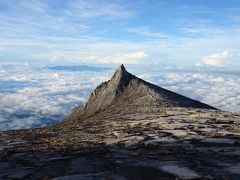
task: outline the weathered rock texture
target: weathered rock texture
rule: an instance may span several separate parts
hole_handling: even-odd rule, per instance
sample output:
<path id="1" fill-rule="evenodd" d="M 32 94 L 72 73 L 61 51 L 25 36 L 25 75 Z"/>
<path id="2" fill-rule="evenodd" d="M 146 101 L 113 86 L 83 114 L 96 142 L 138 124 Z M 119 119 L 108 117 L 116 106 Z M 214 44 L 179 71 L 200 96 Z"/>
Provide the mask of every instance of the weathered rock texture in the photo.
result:
<path id="1" fill-rule="evenodd" d="M 216 179 L 240 179 L 240 114 L 224 112 L 202 103 L 153 85 L 130 74 L 121 66 L 117 70 L 111 80 L 102 84 L 92 93 L 86 106 L 76 108 L 61 122 L 51 127 L 29 130 L 12 131 L 0 132 L 0 179 L 88 179 Z"/>

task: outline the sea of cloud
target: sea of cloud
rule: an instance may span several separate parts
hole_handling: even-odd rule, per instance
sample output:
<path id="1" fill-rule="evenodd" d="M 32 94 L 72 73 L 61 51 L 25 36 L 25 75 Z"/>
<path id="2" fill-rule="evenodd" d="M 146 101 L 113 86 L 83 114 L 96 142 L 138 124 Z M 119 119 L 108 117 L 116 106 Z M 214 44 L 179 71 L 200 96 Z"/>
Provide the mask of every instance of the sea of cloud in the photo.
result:
<path id="1" fill-rule="evenodd" d="M 46 126 L 57 122 L 65 116 L 75 107 L 79 105 L 84 105 L 89 95 L 97 85 L 111 77 L 114 69 L 99 71 L 64 71 L 52 70 L 45 67 L 34 67 L 27 64 L 23 65 L 15 64 L 10 65 L 0 65 L 0 130 L 33 128 Z M 202 72 L 181 72 L 173 70 L 165 70 L 151 69 L 142 71 L 140 68 L 130 66 L 129 71 L 144 79 L 160 86 L 182 94 L 197 100 L 199 100 L 226 111 L 240 111 L 240 80 L 239 75 L 223 74 L 213 74 Z"/>
<path id="2" fill-rule="evenodd" d="M 176 72 L 170 71 L 172 72 L 166 72 L 153 75 L 149 74 L 140 75 L 140 77 L 151 82 L 168 89 L 177 92 L 181 94 L 192 98 L 208 104 L 225 111 L 240 112 L 240 94 L 239 90 L 240 86 L 240 80 L 239 75 L 212 74 L 201 72 L 193 73 L 195 72 L 187 73 L 180 72 Z"/>
<path id="3" fill-rule="evenodd" d="M 0 67 L 0 130 L 29 128 L 34 127 L 42 127 L 54 123 L 58 121 L 71 111 L 71 109 L 79 105 L 83 105 L 86 101 L 89 93 L 100 83 L 109 78 L 109 73 L 101 72 L 90 72 L 58 71 L 53 71 L 44 67 L 40 68 L 17 65 L 8 65 Z"/>

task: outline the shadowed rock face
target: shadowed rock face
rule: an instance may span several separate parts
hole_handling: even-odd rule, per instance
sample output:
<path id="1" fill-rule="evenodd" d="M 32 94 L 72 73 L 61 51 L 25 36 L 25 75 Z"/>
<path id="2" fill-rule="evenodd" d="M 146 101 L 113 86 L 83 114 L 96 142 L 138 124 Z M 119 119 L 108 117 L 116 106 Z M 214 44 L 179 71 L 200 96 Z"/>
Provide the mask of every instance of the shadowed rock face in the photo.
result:
<path id="1" fill-rule="evenodd" d="M 166 107 L 188 107 L 193 108 L 216 109 L 208 105 L 200 102 L 170 91 L 147 82 L 133 75 L 126 71 L 125 67 L 122 64 L 116 71 L 110 80 L 99 85 L 90 96 L 88 101 L 85 105 L 83 115 L 89 116 L 107 109 L 110 108 L 121 109 L 121 107 L 131 105 L 129 106 L 142 107 L 159 107 L 157 108 Z M 80 113 L 77 110 L 76 113 Z M 80 109 L 82 110 L 82 106 Z M 126 111 L 129 109 L 125 109 Z"/>
<path id="2" fill-rule="evenodd" d="M 110 81 L 104 82 L 98 86 L 90 96 L 88 101 L 84 109 L 86 114 L 93 114 L 100 111 L 105 109 L 111 105 L 114 101 L 124 93 L 124 91 L 128 86 L 130 82 L 134 79 L 136 79 L 136 77 L 131 74 L 127 72 L 123 65 L 121 65 L 116 71 Z"/>

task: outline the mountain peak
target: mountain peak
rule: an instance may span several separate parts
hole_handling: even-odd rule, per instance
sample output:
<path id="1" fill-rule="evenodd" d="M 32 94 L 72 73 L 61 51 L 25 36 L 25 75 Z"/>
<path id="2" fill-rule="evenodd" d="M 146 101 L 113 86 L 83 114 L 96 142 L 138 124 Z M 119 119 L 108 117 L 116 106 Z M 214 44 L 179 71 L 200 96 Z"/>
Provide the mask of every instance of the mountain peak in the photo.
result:
<path id="1" fill-rule="evenodd" d="M 122 106 L 140 107 L 150 108 L 154 106 L 153 105 L 159 108 L 164 107 L 181 107 L 196 108 L 215 109 L 208 105 L 181 95 L 168 90 L 147 82 L 143 80 L 138 78 L 130 73 L 125 69 L 124 65 L 120 65 L 117 69 L 112 77 L 109 81 L 101 83 L 94 91 L 90 96 L 89 99 L 84 108 L 84 114 L 88 116 L 99 112 L 107 109 L 111 106 L 116 106 L 114 110 L 121 108 Z"/>
<path id="2" fill-rule="evenodd" d="M 135 77 L 126 70 L 123 64 L 119 66 L 110 80 L 102 83 L 98 86 L 90 96 L 88 101 L 85 106 L 85 113 L 89 114 L 93 114 L 101 110 L 105 109 L 113 103 L 122 93 L 128 85 L 131 80 L 131 79 Z"/>
<path id="3" fill-rule="evenodd" d="M 116 70 L 110 81 L 120 81 L 122 80 L 122 82 L 129 78 L 131 75 L 125 68 L 123 64 L 119 66 Z M 116 83 L 118 82 L 114 82 Z"/>
<path id="4" fill-rule="evenodd" d="M 125 74 L 129 74 L 128 73 L 123 64 L 122 64 L 116 69 L 115 74 L 121 75 Z"/>

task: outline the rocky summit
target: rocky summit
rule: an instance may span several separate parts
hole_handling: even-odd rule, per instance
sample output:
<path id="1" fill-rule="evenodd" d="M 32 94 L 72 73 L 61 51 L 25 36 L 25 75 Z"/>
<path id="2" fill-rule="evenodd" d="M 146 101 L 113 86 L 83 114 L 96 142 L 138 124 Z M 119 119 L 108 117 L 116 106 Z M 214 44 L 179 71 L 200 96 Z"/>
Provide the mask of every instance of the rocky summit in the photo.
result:
<path id="1" fill-rule="evenodd" d="M 82 179 L 113 179 L 120 180 L 131 179 L 135 180 L 148 179 L 240 179 L 240 114 L 222 111 L 208 105 L 186 97 L 144 81 L 129 73 L 122 64 L 116 71 L 110 80 L 99 85 L 91 95 L 85 106 L 77 107 L 58 124 L 44 128 L 23 130 L 7 131 L 0 132 L 0 179 L 53 179 L 57 180 Z"/>

